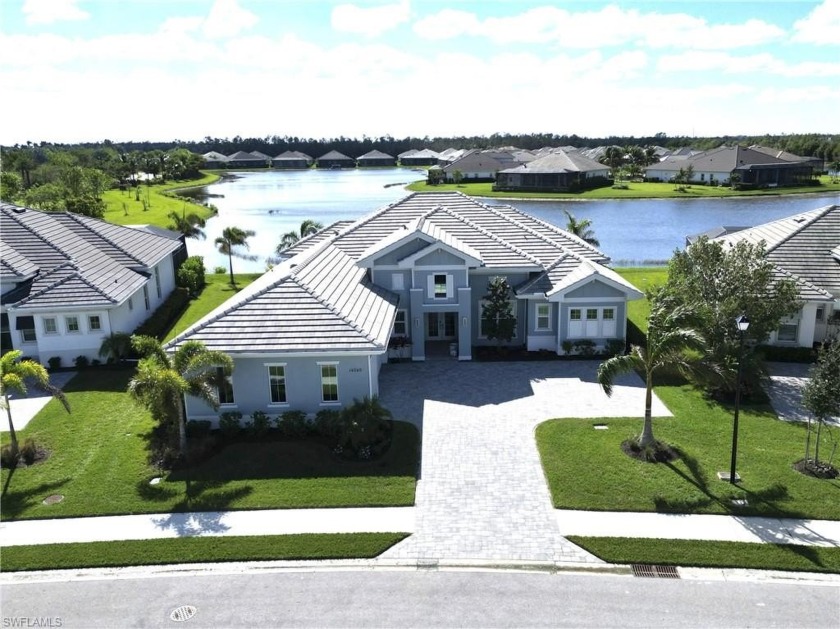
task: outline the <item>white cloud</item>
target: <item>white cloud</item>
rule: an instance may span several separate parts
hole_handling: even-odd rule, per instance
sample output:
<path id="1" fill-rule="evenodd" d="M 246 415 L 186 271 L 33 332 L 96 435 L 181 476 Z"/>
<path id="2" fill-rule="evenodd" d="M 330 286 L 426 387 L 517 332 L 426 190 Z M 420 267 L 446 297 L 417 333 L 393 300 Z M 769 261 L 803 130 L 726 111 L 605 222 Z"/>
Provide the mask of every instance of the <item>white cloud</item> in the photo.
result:
<path id="1" fill-rule="evenodd" d="M 205 36 L 212 39 L 219 38 L 228 38 L 236 36 L 245 30 L 254 26 L 260 20 L 255 14 L 239 6 L 236 0 L 216 0 L 203 24 L 203 32 Z"/>
<path id="2" fill-rule="evenodd" d="M 778 27 L 754 18 L 741 24 L 708 24 L 704 19 L 680 13 L 663 14 L 654 12 L 642 13 L 635 9 L 624 9 L 611 5 L 598 10 L 574 12 L 552 7 L 537 7 L 509 17 L 493 17 L 482 20 L 472 13 L 447 9 L 418 21 L 414 26 L 415 33 L 422 38 L 437 40 L 453 38 L 466 35 L 484 37 L 501 44 L 555 44 L 561 47 L 589 49 L 633 45 L 654 48 L 668 47 L 702 49 L 725 49 L 752 46 L 780 39 L 786 34 Z"/>
<path id="3" fill-rule="evenodd" d="M 793 26 L 795 33 L 791 40 L 796 42 L 816 44 L 835 45 L 840 45 L 840 0 L 825 0 L 822 4 L 817 6 L 804 18 L 795 22 Z"/>
<path id="4" fill-rule="evenodd" d="M 24 0 L 22 11 L 26 17 L 26 23 L 30 25 L 41 24 L 49 24 L 61 21 L 70 21 L 87 20 L 91 15 L 77 6 L 78 0 Z"/>
<path id="5" fill-rule="evenodd" d="M 768 53 L 761 53 L 753 55 L 737 56 L 722 52 L 698 51 L 688 51 L 677 55 L 665 55 L 660 57 L 656 66 L 658 71 L 679 73 L 688 72 L 721 72 L 729 74 L 744 74 L 768 76 L 781 76 L 793 78 L 840 76 L 840 62 L 816 62 L 808 61 L 796 63 L 789 63 Z"/>
<path id="6" fill-rule="evenodd" d="M 397 3 L 374 7 L 363 8 L 352 4 L 343 4 L 338 6 L 332 11 L 331 20 L 332 27 L 338 31 L 359 34 L 369 37 L 375 37 L 408 21 L 410 17 L 410 6 L 408 0 L 401 0 Z"/>

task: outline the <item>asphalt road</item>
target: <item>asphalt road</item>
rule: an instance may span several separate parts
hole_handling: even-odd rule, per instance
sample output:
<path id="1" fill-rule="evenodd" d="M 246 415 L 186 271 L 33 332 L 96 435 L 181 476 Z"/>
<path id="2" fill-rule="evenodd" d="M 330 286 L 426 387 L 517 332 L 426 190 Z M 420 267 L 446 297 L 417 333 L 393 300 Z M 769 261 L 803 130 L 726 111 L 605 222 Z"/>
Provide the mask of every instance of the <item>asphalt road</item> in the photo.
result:
<path id="1" fill-rule="evenodd" d="M 2 587 L 2 627 L 331 627 L 681 627 L 840 627 L 840 587 L 831 585 L 633 578 L 629 576 L 502 572 L 367 570 L 336 570 L 317 572 L 252 572 L 244 574 L 203 573 L 109 579 L 4 583 Z M 195 606 L 195 615 L 179 623 L 170 619 L 171 612 L 182 605 Z"/>

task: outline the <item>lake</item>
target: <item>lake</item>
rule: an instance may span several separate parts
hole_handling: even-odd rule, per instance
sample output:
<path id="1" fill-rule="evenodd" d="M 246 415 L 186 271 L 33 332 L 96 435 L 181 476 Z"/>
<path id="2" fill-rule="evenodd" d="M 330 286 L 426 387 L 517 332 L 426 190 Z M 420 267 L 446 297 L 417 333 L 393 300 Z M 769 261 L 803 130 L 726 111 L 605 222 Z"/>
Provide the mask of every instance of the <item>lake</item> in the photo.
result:
<path id="1" fill-rule="evenodd" d="M 187 240 L 190 255 L 203 255 L 208 272 L 216 266 L 227 266 L 227 258 L 217 252 L 213 243 L 225 227 L 234 226 L 257 232 L 249 239 L 250 253 L 258 257 L 257 261 L 234 259 L 234 272 L 257 272 L 265 269 L 265 259 L 272 254 L 284 233 L 298 229 L 304 219 L 314 219 L 326 225 L 338 220 L 357 219 L 409 194 L 403 187 L 410 182 L 425 178 L 425 171 L 402 168 L 366 169 L 243 172 L 200 190 L 220 212 L 206 224 L 206 241 Z M 786 216 L 840 202 L 840 194 L 712 199 L 646 199 L 590 201 L 564 200 L 549 201 L 481 199 L 489 204 L 507 203 L 562 228 L 567 223 L 563 208 L 578 218 L 590 219 L 601 249 L 620 267 L 667 260 L 675 249 L 684 247 L 685 236 L 723 225 L 752 226 Z"/>

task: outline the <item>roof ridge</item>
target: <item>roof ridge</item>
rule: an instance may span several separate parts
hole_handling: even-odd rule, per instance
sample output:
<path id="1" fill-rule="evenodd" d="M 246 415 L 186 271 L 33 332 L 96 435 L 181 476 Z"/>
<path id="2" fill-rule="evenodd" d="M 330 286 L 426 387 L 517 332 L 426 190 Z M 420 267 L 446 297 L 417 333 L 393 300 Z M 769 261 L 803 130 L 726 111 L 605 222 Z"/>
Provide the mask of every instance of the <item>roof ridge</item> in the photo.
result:
<path id="1" fill-rule="evenodd" d="M 772 247 L 765 249 L 765 255 L 775 250 L 806 228 L 824 216 L 833 209 L 836 205 L 829 205 L 825 207 L 815 210 L 811 210 L 773 221 L 770 223 L 791 220 L 796 222 L 796 218 L 809 213 L 813 212 L 814 216 L 810 219 L 806 219 L 787 235 L 777 242 Z"/>
<path id="2" fill-rule="evenodd" d="M 104 240 L 116 249 L 124 254 L 142 267 L 146 267 L 146 265 L 140 260 L 121 246 L 105 235 L 82 221 L 81 216 L 68 212 L 63 213 L 71 220 L 87 230 L 93 233 Z M 113 225 L 117 227 L 122 227 L 124 226 Z M 149 232 L 150 235 L 154 235 Z"/>
<path id="3" fill-rule="evenodd" d="M 816 292 L 821 293 L 827 296 L 831 299 L 833 299 L 833 295 L 824 289 L 814 284 L 805 278 L 779 266 L 778 264 L 772 263 L 773 267 L 782 274 L 788 276 L 794 280 L 800 282 Z"/>
<path id="4" fill-rule="evenodd" d="M 547 222 L 535 216 L 528 215 L 528 217 L 554 232 L 562 232 L 561 235 L 570 237 L 585 247 L 609 260 L 609 256 L 593 245 L 587 242 L 582 238 L 569 231 Z M 526 214 L 514 206 L 504 205 L 517 214 Z M 569 250 L 571 254 L 578 255 L 574 251 Z M 565 249 L 567 249 L 566 245 L 559 245 Z M 487 206 L 492 210 L 493 210 L 493 207 Z M 519 220 L 515 222 L 519 225 Z"/>
<path id="5" fill-rule="evenodd" d="M 75 261 L 75 258 L 69 252 L 48 240 L 26 223 L 15 216 L 16 212 L 8 206 L 3 207 L 5 215 L 17 223 L 21 227 L 29 232 L 38 239 L 63 255 L 70 261 Z M 23 208 L 28 211 L 33 210 L 47 219 L 49 212 L 44 211 L 31 208 Z M 54 221 L 54 217 L 49 216 L 49 220 Z M 53 268 L 60 268 L 64 263 Z"/>
<path id="6" fill-rule="evenodd" d="M 458 214 L 456 210 L 441 206 L 440 210 L 450 215 L 464 223 L 490 239 L 500 243 L 543 268 L 543 263 L 537 258 L 531 254 L 523 250 L 465 217 Z"/>
<path id="7" fill-rule="evenodd" d="M 397 205 L 415 197 L 420 193 L 414 192 L 397 201 L 385 205 L 362 217 L 347 227 L 345 231 L 335 236 L 335 239 L 345 236 L 357 230 L 379 216 Z"/>
<path id="8" fill-rule="evenodd" d="M 67 261 L 55 267 L 42 277 L 47 278 L 52 274 L 65 267 L 72 268 L 75 272 L 57 280 L 51 284 L 44 287 L 15 304 L 15 308 L 21 306 L 69 281 L 74 278 L 76 278 L 111 303 L 117 303 L 116 300 L 105 293 L 97 286 L 90 282 L 81 272 L 77 264 L 72 261 Z"/>

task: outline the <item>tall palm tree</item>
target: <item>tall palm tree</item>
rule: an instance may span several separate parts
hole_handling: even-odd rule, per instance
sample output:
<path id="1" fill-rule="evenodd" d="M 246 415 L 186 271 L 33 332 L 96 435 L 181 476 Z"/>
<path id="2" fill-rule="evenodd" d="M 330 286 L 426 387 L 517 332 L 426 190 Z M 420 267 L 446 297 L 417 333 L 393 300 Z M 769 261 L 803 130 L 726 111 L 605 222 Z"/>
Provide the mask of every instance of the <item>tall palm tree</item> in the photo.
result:
<path id="1" fill-rule="evenodd" d="M 247 239 L 255 235 L 256 232 L 252 230 L 243 230 L 237 227 L 228 227 L 223 230 L 222 235 L 214 241 L 219 252 L 229 257 L 229 264 L 231 285 L 235 285 L 232 262 L 233 256 L 248 260 L 254 260 L 257 256 L 251 256 L 237 252 L 236 247 L 242 246 L 248 249 Z"/>
<path id="2" fill-rule="evenodd" d="M 19 449 L 17 437 L 13 422 L 9 394 L 14 393 L 21 395 L 27 395 L 27 380 L 31 381 L 35 387 L 48 393 L 61 402 L 69 414 L 70 406 L 63 392 L 49 383 L 49 376 L 46 370 L 41 364 L 29 359 L 19 360 L 22 354 L 21 350 L 12 350 L 0 356 L 0 396 L 2 396 L 2 406 L 6 409 L 9 426 L 12 456 L 13 460 L 17 460 Z"/>
<path id="3" fill-rule="evenodd" d="M 131 335 L 124 332 L 112 332 L 109 336 L 105 337 L 100 345 L 99 354 L 102 357 L 106 357 L 109 362 L 116 362 L 120 361 L 128 355 L 131 348 Z"/>
<path id="4" fill-rule="evenodd" d="M 279 255 L 283 250 L 292 246 L 300 240 L 323 229 L 323 224 L 317 221 L 310 219 L 306 219 L 301 223 L 299 231 L 292 230 L 283 235 L 280 242 L 276 248 L 276 253 Z"/>
<path id="5" fill-rule="evenodd" d="M 586 242 L 596 247 L 600 247 L 600 242 L 595 236 L 594 232 L 591 228 L 592 223 L 590 219 L 584 219 L 578 220 L 568 211 L 564 209 L 567 219 L 565 230 L 577 236 Z"/>
<path id="6" fill-rule="evenodd" d="M 131 338 L 133 347 L 142 357 L 138 364 L 136 374 L 128 384 L 128 393 L 149 410 L 156 420 L 177 422 L 180 452 L 184 454 L 187 446 L 185 395 L 191 395 L 207 403 L 215 410 L 219 408 L 218 388 L 222 383 L 219 376 L 219 368 L 225 378 L 233 371 L 233 360 L 223 352 L 209 350 L 199 341 L 187 341 L 179 345 L 173 354 L 168 354 L 158 340 L 152 337 L 135 335 Z"/>
<path id="7" fill-rule="evenodd" d="M 638 445 L 643 449 L 655 443 L 652 422 L 652 397 L 654 376 L 662 372 L 674 372 L 688 376 L 700 370 L 704 341 L 699 332 L 687 326 L 691 312 L 685 308 L 669 302 L 660 290 L 648 291 L 647 297 L 651 305 L 651 311 L 648 319 L 647 346 L 632 345 L 629 354 L 615 356 L 602 363 L 597 370 L 597 381 L 608 396 L 612 395 L 614 379 L 620 374 L 636 370 L 644 376 L 646 388 L 643 430 L 638 439 Z"/>
<path id="8" fill-rule="evenodd" d="M 610 146 L 606 148 L 603 156 L 601 162 L 609 166 L 611 170 L 614 180 L 618 180 L 620 177 L 620 168 L 623 164 L 625 160 L 625 154 L 623 148 L 616 146 Z"/>
<path id="9" fill-rule="evenodd" d="M 171 228 L 188 238 L 194 238 L 203 240 L 207 237 L 203 229 L 206 224 L 206 220 L 194 213 L 186 214 L 186 203 L 183 209 L 181 215 L 174 211 L 169 213 L 168 216 L 172 221 Z"/>

